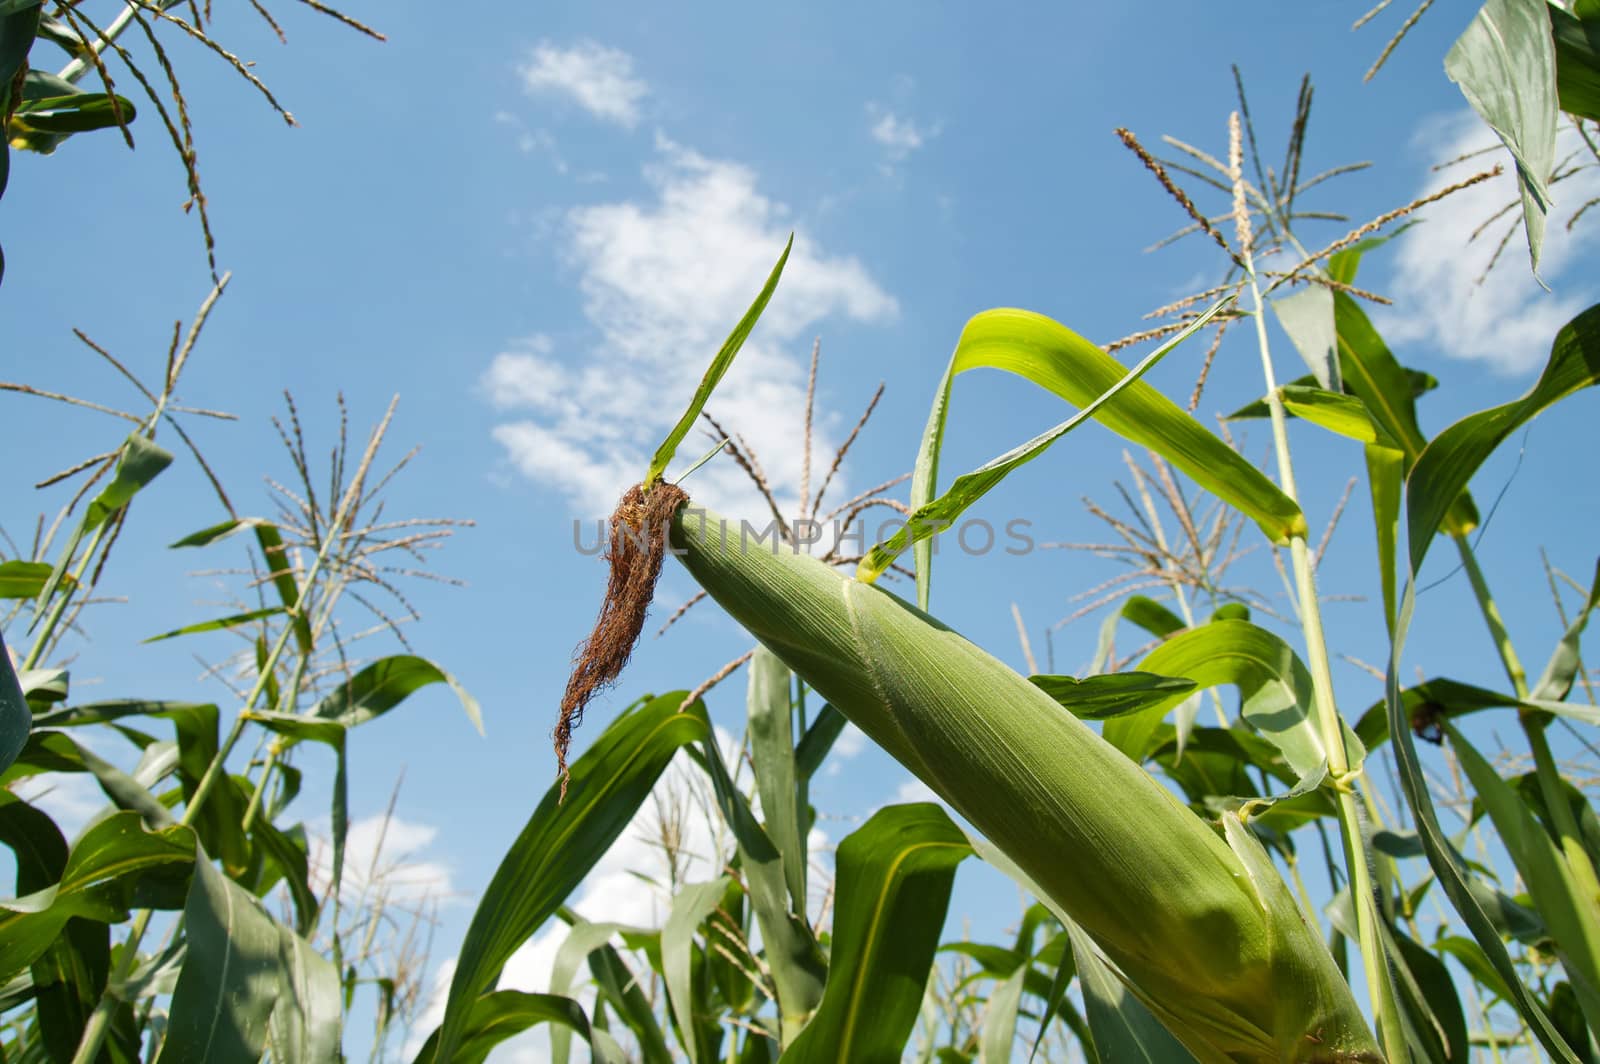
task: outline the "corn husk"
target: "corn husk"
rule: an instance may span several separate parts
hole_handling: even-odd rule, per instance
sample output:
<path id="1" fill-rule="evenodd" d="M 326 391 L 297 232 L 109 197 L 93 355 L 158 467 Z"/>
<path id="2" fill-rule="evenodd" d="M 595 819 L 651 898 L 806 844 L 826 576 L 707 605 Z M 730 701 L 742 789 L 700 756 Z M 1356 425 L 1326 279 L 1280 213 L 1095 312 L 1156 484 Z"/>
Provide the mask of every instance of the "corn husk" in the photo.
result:
<path id="1" fill-rule="evenodd" d="M 1200 1061 L 1375 1061 L 1383 1059 L 1347 984 L 1254 838 L 1234 823 L 1226 840 L 1132 762 L 1024 678 L 929 615 L 887 591 L 845 577 L 812 558 L 740 534 L 741 525 L 690 504 L 674 517 L 672 550 L 711 596 L 796 673 L 980 830 L 1092 937 L 1132 990 Z"/>

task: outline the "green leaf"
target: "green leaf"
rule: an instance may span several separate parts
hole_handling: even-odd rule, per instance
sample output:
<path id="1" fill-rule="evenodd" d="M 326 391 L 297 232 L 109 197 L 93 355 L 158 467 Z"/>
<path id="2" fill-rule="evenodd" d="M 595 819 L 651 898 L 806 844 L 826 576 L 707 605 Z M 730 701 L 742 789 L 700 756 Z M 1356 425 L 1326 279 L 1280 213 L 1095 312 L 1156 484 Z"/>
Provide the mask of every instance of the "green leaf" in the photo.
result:
<path id="1" fill-rule="evenodd" d="M 767 649 L 758 646 L 748 667 L 748 718 L 755 780 L 768 835 L 780 854 L 792 912 L 804 919 L 806 897 L 806 874 L 809 855 L 797 805 L 797 779 L 790 695 L 791 674 L 788 668 Z"/>
<path id="2" fill-rule="evenodd" d="M 1337 393 L 1342 390 L 1338 357 L 1333 305 L 1333 291 L 1324 285 L 1312 284 L 1301 291 L 1272 301 L 1271 305 L 1280 323 L 1321 388 Z"/>
<path id="3" fill-rule="evenodd" d="M 1399 682 L 1399 670 L 1415 604 L 1415 563 L 1400 601 L 1386 674 L 1386 708 L 1394 753 L 1402 788 L 1413 814 L 1418 835 L 1435 876 L 1476 941 L 1485 962 L 1499 980 L 1502 996 L 1514 1006 L 1548 1054 L 1565 1064 L 1580 1063 L 1529 988 L 1522 981 L 1496 927 L 1473 892 L 1473 882 L 1443 832 L 1415 746 Z"/>
<path id="4" fill-rule="evenodd" d="M 1600 602 L 1600 563 L 1597 563 L 1595 576 L 1592 581 L 1590 593 L 1563 635 L 1532 692 L 1532 699 L 1559 701 L 1565 699 L 1570 691 L 1580 664 L 1579 640 L 1590 615 Z"/>
<path id="5" fill-rule="evenodd" d="M 965 327 L 928 424 L 913 479 L 911 516 L 896 534 L 871 549 L 857 568 L 857 579 L 871 584 L 901 553 L 952 526 L 958 517 L 1017 468 L 1029 462 L 1088 419 L 1095 418 L 1125 436 L 1161 452 L 1204 485 L 1262 521 L 1261 501 L 1279 506 L 1282 521 L 1303 520 L 1297 507 L 1251 466 L 1139 378 L 1203 326 L 1230 301 L 1230 297 L 1217 302 L 1130 370 L 1091 344 L 1047 318 L 1022 311 L 996 310 L 975 316 Z M 992 366 L 1020 374 L 1080 405 L 1079 413 L 970 472 L 957 477 L 942 495 L 932 498 L 950 383 L 956 373 L 979 366 Z M 918 574 L 930 572 L 931 550 L 916 553 Z M 1252 490 L 1252 483 L 1238 472 L 1242 468 L 1271 488 L 1271 493 Z M 1114 375 L 1097 391 L 1085 393 L 1084 384 L 1094 385 L 1101 374 Z M 1287 527 L 1263 523 L 1270 536 L 1279 539 Z M 1195 461 L 1202 453 L 1220 465 L 1207 467 Z M 929 578 L 919 575 L 919 601 L 926 605 L 921 588 Z M 1221 476 L 1230 476 L 1221 492 L 1214 486 Z"/>
<path id="6" fill-rule="evenodd" d="M 278 974 L 278 997 L 270 1018 L 268 1032 L 274 1060 L 311 1064 L 342 1064 L 341 1035 L 342 1031 L 341 986 L 338 968 L 302 937 L 285 927 L 277 926 L 279 941 Z"/>
<path id="7" fill-rule="evenodd" d="M 1313 686 L 1310 674 L 1293 650 L 1277 636 L 1246 621 L 1216 621 L 1174 635 L 1144 658 L 1138 668 L 1158 675 L 1188 679 L 1202 689 L 1223 684 L 1237 685 L 1241 693 L 1243 717 L 1280 750 L 1297 778 L 1327 763 L 1326 749 L 1313 715 Z M 1137 761 L 1148 755 L 1155 729 L 1166 711 L 1186 696 L 1176 691 L 1141 713 L 1107 722 L 1105 738 Z M 1355 736 L 1347 732 L 1346 743 L 1351 764 L 1359 764 L 1363 753 Z"/>
<path id="8" fill-rule="evenodd" d="M 1162 676 L 1147 672 L 1126 672 L 1113 674 L 1089 676 L 1081 680 L 1066 675 L 1035 675 L 1028 679 L 1080 719 L 1099 720 L 1132 714 L 1159 704 L 1167 707 L 1196 689 L 1194 680 Z"/>
<path id="9" fill-rule="evenodd" d="M 640 980 L 616 949 L 607 942 L 589 953 L 588 960 L 591 974 L 602 998 L 609 1003 L 616 1014 L 632 1034 L 640 1048 L 643 1064 L 671 1064 L 672 1057 L 651 1002 L 643 993 Z"/>
<path id="10" fill-rule="evenodd" d="M 299 589 L 294 572 L 290 566 L 284 543 L 276 525 L 261 518 L 231 518 L 225 521 L 198 531 L 169 545 L 172 549 L 207 546 L 246 529 L 254 530 L 259 549 L 285 613 L 292 616 L 297 645 L 302 652 L 308 652 L 312 646 L 309 620 L 298 611 Z"/>
<path id="11" fill-rule="evenodd" d="M 1512 155 L 1516 165 L 1532 268 L 1536 277 L 1546 215 L 1552 202 L 1547 182 L 1555 165 L 1557 110 L 1556 56 L 1548 7 L 1544 0 L 1487 0 L 1471 24 L 1451 48 L 1445 59 L 1446 74 L 1457 84 L 1472 107 L 1496 133 Z"/>
<path id="12" fill-rule="evenodd" d="M 570 998 L 551 994 L 537 994 L 506 990 L 485 995 L 474 1002 L 466 1019 L 461 1039 L 452 1059 L 456 1064 L 481 1064 L 495 1047 L 505 1040 L 541 1023 L 549 1023 L 577 1033 L 591 1044 L 595 1064 L 624 1064 L 626 1058 L 613 1052 L 614 1044 L 607 1039 L 593 1038 L 594 1033 L 581 1006 Z M 416 1059 L 419 1064 L 436 1059 L 439 1031 L 435 1030 L 424 1044 Z"/>
<path id="13" fill-rule="evenodd" d="M 979 1060 L 986 1064 L 1009 1064 L 1013 1059 L 1012 1047 L 1015 1041 L 1017 1019 L 1026 978 L 1032 969 L 1030 965 L 1022 964 L 1009 976 L 992 989 L 984 1011 L 979 1042 Z"/>
<path id="14" fill-rule="evenodd" d="M 73 916 L 107 923 L 126 921 L 130 908 L 170 908 L 175 904 L 174 887 L 180 892 L 195 860 L 194 833 L 179 825 L 148 831 L 137 813 L 119 811 L 90 826 L 72 847 L 58 882 L 16 899 L 0 899 L 0 981 L 11 978 L 43 955 Z"/>
<path id="15" fill-rule="evenodd" d="M 67 575 L 67 571 L 84 536 L 98 528 L 132 501 L 134 496 L 172 463 L 173 456 L 144 435 L 136 431 L 126 439 L 119 451 L 118 462 L 113 478 L 86 507 L 46 585 L 40 590 L 33 624 L 37 624 Z"/>
<path id="16" fill-rule="evenodd" d="M 329 895 L 337 895 L 341 887 L 348 827 L 348 787 L 347 726 L 340 722 L 289 714 L 246 710 L 241 715 L 292 741 L 314 741 L 330 747 L 335 754 L 335 771 L 330 800 L 331 842 Z"/>
<path id="17" fill-rule="evenodd" d="M 1417 460 L 1407 480 L 1407 517 L 1412 572 L 1419 572 L 1435 530 L 1440 527 L 1452 502 L 1461 494 L 1481 464 L 1508 436 L 1551 405 L 1600 380 L 1600 303 L 1579 314 L 1557 333 L 1548 362 L 1535 386 L 1520 399 L 1461 418 L 1430 442 Z"/>
<path id="18" fill-rule="evenodd" d="M 194 863 L 195 871 L 183 917 L 188 952 L 172 998 L 166 1033 L 156 1064 L 175 1064 L 186 1061 L 254 1061 L 260 1058 L 267 1039 L 268 1023 L 281 993 L 281 943 L 279 926 L 247 891 L 215 869 L 201 853 Z"/>
<path id="19" fill-rule="evenodd" d="M 186 635 L 215 631 L 232 629 L 251 622 L 279 615 L 284 611 L 279 607 L 269 607 L 189 625 L 144 639 L 143 643 L 151 643 Z"/>
<path id="20" fill-rule="evenodd" d="M 956 868 L 973 851 L 969 842 L 938 805 L 921 803 L 886 807 L 841 842 L 836 857 L 836 907 L 829 978 L 818 1011 L 781 1058 L 785 1064 L 898 1061 L 915 1024 L 945 915 Z"/>
<path id="21" fill-rule="evenodd" d="M 1570 872 L 1565 857 L 1529 811 L 1519 795 L 1451 724 L 1442 725 L 1462 766 L 1534 900 L 1535 906 L 1555 939 L 1558 951 L 1591 1027 L 1600 1030 L 1600 911 L 1593 897 L 1586 896 Z"/>
<path id="22" fill-rule="evenodd" d="M 1195 1059 L 1160 1023 L 1117 977 L 1111 965 L 1100 954 L 1090 938 L 1076 924 L 1066 924 L 1072 943 L 1072 952 L 1084 998 L 1085 1011 L 1098 1059 L 1103 1062 L 1146 1062 L 1150 1064 L 1188 1064 Z"/>
<path id="23" fill-rule="evenodd" d="M 1515 697 L 1444 678 L 1434 678 L 1401 691 L 1401 702 L 1408 722 L 1413 730 L 1435 726 L 1443 720 L 1485 709 L 1517 706 L 1519 701 Z M 1356 724 L 1355 731 L 1370 751 L 1390 739 L 1386 700 L 1380 700 L 1367 709 Z"/>
<path id="24" fill-rule="evenodd" d="M 1556 63 L 1556 78 L 1559 107 L 1573 116 L 1600 122 L 1600 13 L 1583 11 L 1580 3 L 1575 15 L 1550 4 L 1548 13 L 1552 24 Z"/>
<path id="25" fill-rule="evenodd" d="M 1419 1059 L 1449 1064 L 1468 1064 L 1471 1055 L 1466 1018 L 1448 969 L 1439 957 L 1397 929 L 1384 928 L 1385 945 L 1412 1047 Z"/>
<path id="26" fill-rule="evenodd" d="M 1343 436 L 1368 444 L 1376 444 L 1398 450 L 1397 444 L 1357 396 L 1307 387 L 1285 386 L 1280 389 L 1280 396 L 1286 409 L 1298 417 Z"/>
<path id="27" fill-rule="evenodd" d="M 1133 595 L 1123 601 L 1120 611 L 1120 616 L 1159 638 L 1164 638 L 1187 627 L 1182 619 L 1162 604 L 1143 595 Z"/>
<path id="28" fill-rule="evenodd" d="M 796 913 L 790 903 L 782 855 L 754 816 L 744 795 L 735 785 L 710 734 L 699 746 L 687 752 L 708 773 L 719 809 L 736 842 L 738 861 L 765 949 L 765 957 L 777 995 L 782 1040 L 787 1043 L 817 1007 L 823 993 L 823 983 L 827 969 L 815 937 L 804 916 Z"/>
<path id="29" fill-rule="evenodd" d="M 71 95 L 29 99 L 19 106 L 13 120 L 14 129 L 23 132 L 36 132 L 53 135 L 65 135 L 124 125 L 135 120 L 136 111 L 131 101 L 121 95 L 113 97 L 105 93 L 78 92 Z"/>
<path id="30" fill-rule="evenodd" d="M 556 787 L 549 789 L 516 841 L 506 853 L 477 908 L 462 945 L 433 1059 L 452 1061 L 468 1029 L 469 1013 L 510 956 L 546 921 L 620 835 L 680 745 L 708 737 L 710 728 L 702 712 L 681 709 L 682 694 L 671 694 L 631 708 L 610 725 L 572 765 L 567 800 L 560 803 Z"/>
<path id="31" fill-rule="evenodd" d="M 934 500 L 952 383 L 957 375 L 972 369 L 995 368 L 1021 376 L 1083 409 L 1127 376 L 1127 368 L 1088 341 L 1048 318 L 1021 310 L 999 309 L 981 313 L 967 323 L 937 393 L 914 466 L 911 501 L 914 511 Z M 1161 453 L 1208 490 L 1253 517 L 1275 542 L 1306 526 L 1298 507 L 1258 470 L 1149 385 L 1135 381 L 1099 412 L 1099 420 L 1117 434 Z M 931 568 L 932 544 L 917 544 L 918 604 L 926 609 Z"/>
<path id="32" fill-rule="evenodd" d="M 1383 445 L 1370 444 L 1363 449 L 1368 476 L 1369 492 L 1375 528 L 1380 582 L 1386 630 L 1392 636 L 1394 629 L 1397 604 L 1397 556 L 1399 520 L 1402 503 L 1404 458 L 1401 452 Z"/>
<path id="33" fill-rule="evenodd" d="M 797 746 L 795 752 L 795 770 L 800 779 L 809 780 L 820 767 L 834 743 L 848 724 L 847 718 L 830 704 L 824 704 Z"/>
<path id="34" fill-rule="evenodd" d="M 32 714 L 25 699 L 3 638 L 0 633 L 0 774 L 10 768 L 27 743 L 32 726 Z"/>
<path id="35" fill-rule="evenodd" d="M 766 307 L 777 285 L 793 246 L 794 238 L 792 233 L 784 250 L 755 301 L 725 341 L 705 373 L 687 409 L 655 453 L 643 482 L 648 485 L 660 479 L 674 456 L 678 446 L 693 426 L 717 385 L 725 374 Z"/>
<path id="36" fill-rule="evenodd" d="M 27 599 L 36 597 L 45 585 L 54 567 L 43 562 L 15 560 L 0 562 L 0 599 Z"/>
<path id="37" fill-rule="evenodd" d="M 412 655 L 395 655 L 373 662 L 328 695 L 312 709 L 311 716 L 337 721 L 349 728 L 363 724 L 387 712 L 421 688 L 436 683 L 446 683 L 456 695 L 469 718 L 481 735 L 483 731 L 480 709 L 477 702 L 454 677 L 430 661 Z"/>
<path id="38" fill-rule="evenodd" d="M 692 1064 L 714 1060 L 714 1055 L 700 1037 L 702 1029 L 694 1010 L 691 977 L 694 934 L 710 914 L 718 908 L 731 881 L 727 876 L 710 882 L 681 887 L 673 898 L 672 907 L 661 933 L 662 968 L 668 996 L 678 1027 L 681 1041 Z"/>

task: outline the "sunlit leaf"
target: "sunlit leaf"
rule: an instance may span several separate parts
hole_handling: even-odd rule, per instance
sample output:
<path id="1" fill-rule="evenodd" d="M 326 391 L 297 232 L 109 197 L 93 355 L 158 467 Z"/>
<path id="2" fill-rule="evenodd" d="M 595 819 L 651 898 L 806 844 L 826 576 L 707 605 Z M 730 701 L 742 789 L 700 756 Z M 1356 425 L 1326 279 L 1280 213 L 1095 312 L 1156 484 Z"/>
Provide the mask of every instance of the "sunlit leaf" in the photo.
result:
<path id="1" fill-rule="evenodd" d="M 836 907 L 829 977 L 819 1009 L 781 1059 L 788 1064 L 851 1062 L 898 1062 L 915 1023 L 945 915 L 957 865 L 973 852 L 966 838 L 937 804 L 887 806 L 841 842 L 836 857 Z"/>
<path id="2" fill-rule="evenodd" d="M 1446 74 L 1457 84 L 1472 107 L 1497 134 L 1515 160 L 1532 268 L 1537 275 L 1546 215 L 1552 203 L 1548 183 L 1555 165 L 1557 106 L 1556 57 L 1546 0 L 1486 0 L 1475 18 L 1451 48 L 1445 59 Z"/>
<path id="3" fill-rule="evenodd" d="M 705 373 L 688 407 L 653 456 L 643 481 L 648 485 L 661 477 L 674 456 L 678 446 L 693 426 L 717 385 L 727 371 L 766 307 L 778 283 L 793 246 L 794 238 L 792 233 L 785 248 L 756 299 L 715 356 Z"/>
<path id="4" fill-rule="evenodd" d="M 681 709 L 682 694 L 673 694 L 634 707 L 615 720 L 572 765 L 566 802 L 559 802 L 557 788 L 549 789 L 516 841 L 511 845 L 480 901 L 466 935 L 452 980 L 433 1060 L 451 1061 L 467 1031 L 469 1013 L 509 957 L 546 921 L 620 835 L 679 746 L 709 736 L 709 726 L 702 713 Z"/>

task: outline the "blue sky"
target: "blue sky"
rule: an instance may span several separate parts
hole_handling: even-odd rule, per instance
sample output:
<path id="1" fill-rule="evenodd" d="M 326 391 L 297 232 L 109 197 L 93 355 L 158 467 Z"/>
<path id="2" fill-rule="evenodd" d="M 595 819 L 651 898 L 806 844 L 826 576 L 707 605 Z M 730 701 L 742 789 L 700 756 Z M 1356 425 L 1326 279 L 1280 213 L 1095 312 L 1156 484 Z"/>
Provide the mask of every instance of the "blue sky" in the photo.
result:
<path id="1" fill-rule="evenodd" d="M 287 471 L 268 420 L 288 388 L 325 448 L 341 390 L 361 426 L 399 394 L 394 440 L 423 450 L 392 496 L 392 512 L 473 519 L 435 566 L 467 587 L 412 586 L 425 620 L 410 637 L 481 700 L 489 737 L 479 739 L 444 693 L 428 693 L 358 736 L 353 763 L 355 816 L 378 815 L 403 769 L 398 811 L 419 877 L 455 894 L 436 939 L 435 960 L 452 955 L 476 895 L 554 773 L 548 738 L 568 659 L 598 605 L 602 568 L 572 549 L 573 521 L 598 518 L 634 479 L 793 229 L 797 248 L 772 306 L 710 409 L 751 440 L 782 499 L 797 493 L 806 356 L 821 336 L 819 456 L 841 441 L 880 380 L 888 391 L 832 494 L 837 501 L 909 468 L 932 393 L 965 318 L 995 304 L 1036 309 L 1101 342 L 1139 329 L 1144 311 L 1221 277 L 1215 249 L 1191 239 L 1152 256 L 1142 250 L 1186 221 L 1111 133 L 1126 125 L 1153 147 L 1166 132 L 1222 155 L 1235 61 L 1243 70 L 1266 156 L 1280 157 L 1301 73 L 1317 84 L 1305 170 L 1370 159 L 1375 166 L 1316 190 L 1313 206 L 1365 219 L 1453 178 L 1428 167 L 1490 141 L 1441 72 L 1441 57 L 1471 11 L 1433 10 L 1371 85 L 1360 78 L 1401 14 L 1351 34 L 1358 6 L 1245 3 L 1198 13 L 1193 4 L 786 7 L 539 4 L 492 19 L 442 18 L 429 6 L 353 11 L 390 35 L 382 45 L 288 7 L 286 48 L 245 11 L 220 11 L 215 35 L 248 60 L 302 124 L 287 130 L 239 79 L 194 47 L 173 45 L 191 103 L 222 268 L 235 271 L 182 390 L 185 400 L 238 413 L 241 424 L 199 426 L 198 438 L 243 509 L 267 505 L 260 475 Z M 187 319 L 210 286 L 194 217 L 182 214 L 182 171 L 147 108 L 131 155 L 113 135 L 76 137 L 51 158 L 16 157 L 0 217 L 8 268 L 0 303 L 7 353 L 0 376 L 107 400 L 127 396 L 68 332 L 74 325 L 153 376 L 175 319 Z M 1556 326 L 1597 297 L 1592 224 L 1567 238 L 1564 213 L 1596 192 L 1591 174 L 1560 187 L 1541 293 L 1516 243 L 1482 287 L 1475 284 L 1490 237 L 1465 238 L 1510 193 L 1504 183 L 1448 201 L 1365 266 L 1362 282 L 1398 301 L 1373 316 L 1403 360 L 1443 380 L 1421 406 L 1428 431 L 1528 386 Z M 197 471 L 178 468 L 142 499 L 109 590 L 132 601 L 101 608 L 73 671 L 81 695 L 210 696 L 191 653 L 222 654 L 225 644 L 137 647 L 140 638 L 215 614 L 216 581 L 190 573 L 234 559 L 175 554 L 162 546 L 220 516 Z M 1584 394 L 1535 423 L 1519 464 L 1514 442 L 1475 485 L 1484 506 L 1508 483 L 1480 552 L 1530 669 L 1540 666 L 1558 634 L 1536 548 L 1580 578 L 1592 567 L 1600 499 L 1590 465 L 1596 397 Z M 966 559 L 947 548 L 933 600 L 939 616 L 1019 668 L 1013 602 L 1034 635 L 1074 610 L 1070 596 L 1115 574 L 1105 563 L 1060 551 Z M 1122 444 L 1091 426 L 1007 482 L 975 515 L 1032 521 L 1042 540 L 1102 539 L 1079 497 L 1113 500 Z M 6 529 L 19 538 L 37 508 L 33 481 L 115 441 L 115 425 L 13 397 L 4 406 Z M 638 693 L 693 686 L 747 645 L 729 621 L 703 606 L 661 641 L 647 638 L 616 692 L 593 707 L 579 744 Z M 1012 380 L 972 375 L 958 383 L 945 469 L 969 468 L 1062 418 L 1061 404 Z M 1384 656 L 1366 510 L 1358 488 L 1323 568 L 1323 592 L 1369 598 L 1327 607 L 1334 646 L 1371 663 Z M 1460 576 L 1425 594 L 1409 657 L 1426 674 L 1502 685 Z M 814 793 L 829 845 L 881 803 L 917 792 L 908 774 L 865 743 L 849 741 Z M 1341 442 L 1297 426 L 1296 462 L 1312 526 L 1325 522 L 1360 456 Z M 1207 420 L 1260 394 L 1257 359 L 1241 328 L 1225 343 L 1199 413 Z M 952 908 L 952 928 L 994 933 L 1011 918 L 1014 892 L 969 862 Z M 696 497 L 734 514 L 761 515 L 730 462 L 717 460 L 689 481 Z M 1075 672 L 1093 654 L 1094 620 L 1055 633 L 1056 667 Z M 1379 696 L 1377 680 L 1341 664 L 1340 701 L 1352 715 Z M 1203 346 L 1175 353 L 1154 379 L 1186 398 Z M 744 685 L 736 678 L 709 700 L 719 724 L 738 733 Z M 668 569 L 657 600 L 661 617 L 694 591 L 685 573 Z M 1281 583 L 1260 552 L 1242 570 L 1282 607 Z M 1306 222 L 1308 244 L 1334 239 L 1345 224 Z M 1301 372 L 1292 349 L 1275 333 L 1280 376 Z M 613 878 L 590 897 L 597 907 L 625 905 Z M 1255 427 L 1246 451 L 1264 460 L 1269 438 Z"/>

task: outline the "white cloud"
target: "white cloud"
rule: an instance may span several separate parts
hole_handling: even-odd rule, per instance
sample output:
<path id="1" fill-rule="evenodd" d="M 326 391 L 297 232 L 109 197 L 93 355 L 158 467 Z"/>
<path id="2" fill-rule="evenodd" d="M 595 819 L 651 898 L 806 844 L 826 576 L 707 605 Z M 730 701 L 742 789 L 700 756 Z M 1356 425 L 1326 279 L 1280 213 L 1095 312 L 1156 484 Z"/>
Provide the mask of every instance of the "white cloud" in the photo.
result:
<path id="1" fill-rule="evenodd" d="M 565 49 L 543 40 L 533 49 L 529 61 L 519 68 L 525 89 L 532 94 L 548 93 L 566 96 L 597 118 L 632 128 L 639 119 L 639 105 L 648 92 L 648 84 L 634 76 L 633 60 L 629 53 L 586 40 Z"/>
<path id="2" fill-rule="evenodd" d="M 787 208 L 761 194 L 755 172 L 735 162 L 711 159 L 658 136 L 655 161 L 644 170 L 654 198 L 581 207 L 568 212 L 561 227 L 588 319 L 599 339 L 587 350 L 554 352 L 546 340 L 497 356 L 481 382 L 493 406 L 517 417 L 496 425 L 492 432 L 514 467 L 535 482 L 558 490 L 589 515 L 608 514 L 622 490 L 642 475 L 649 454 L 681 412 L 711 357 L 752 300 L 795 224 Z M 765 461 L 767 477 L 781 497 L 793 498 L 797 487 L 809 340 L 819 322 L 834 315 L 868 323 L 890 320 L 898 305 L 855 258 L 829 254 L 799 232 L 781 284 L 757 327 L 707 409 L 727 427 L 741 434 Z M 757 516 L 742 474 L 731 462 L 716 461 L 697 473 L 691 487 L 697 500 L 731 512 Z M 708 443 L 696 432 L 682 445 L 678 468 L 697 456 Z M 813 440 L 818 455 L 829 453 L 825 424 Z"/>
<path id="3" fill-rule="evenodd" d="M 430 903 L 448 904 L 457 901 L 450 870 L 444 863 L 418 857 L 437 839 L 438 829 L 430 825 L 411 822 L 396 816 L 372 816 L 351 821 L 347 831 L 340 896 L 348 900 L 381 892 L 387 902 L 409 907 Z M 314 827 L 309 868 L 313 889 L 322 892 L 331 879 L 332 852 L 327 840 L 325 819 Z"/>
<path id="4" fill-rule="evenodd" d="M 866 749 L 868 739 L 864 732 L 854 724 L 849 723 L 836 740 L 826 763 L 825 773 L 830 776 L 837 776 L 841 774 L 844 761 L 854 758 Z"/>
<path id="5" fill-rule="evenodd" d="M 893 174 L 894 164 L 902 162 L 913 152 L 919 149 L 941 132 L 940 125 L 924 126 L 910 118 L 901 116 L 873 101 L 866 106 L 869 123 L 869 132 L 872 139 L 884 149 L 886 161 L 881 167 L 885 174 Z"/>
<path id="6" fill-rule="evenodd" d="M 1486 168 L 1496 161 L 1506 164 L 1507 173 L 1431 205 L 1419 214 L 1425 221 L 1401 235 L 1393 258 L 1395 310 L 1374 314 L 1378 328 L 1393 343 L 1427 344 L 1446 357 L 1486 362 L 1502 372 L 1522 372 L 1543 364 L 1557 329 L 1595 299 L 1597 287 L 1592 270 L 1567 270 L 1592 244 L 1593 220 L 1585 218 L 1569 234 L 1564 223 L 1574 209 L 1600 192 L 1600 169 L 1588 169 L 1551 187 L 1557 202 L 1548 222 L 1541 260 L 1541 274 L 1553 290 L 1545 293 L 1530 276 L 1525 238 L 1519 223 L 1495 268 L 1478 284 L 1499 240 L 1516 215 L 1514 209 L 1472 239 L 1473 232 L 1518 195 L 1505 151 L 1498 150 L 1429 178 L 1420 195 L 1465 178 L 1468 164 Z M 1428 158 L 1446 160 L 1498 143 L 1475 113 L 1464 111 L 1427 124 L 1417 136 Z M 1558 159 L 1565 155 L 1577 138 L 1566 131 L 1559 142 Z"/>
<path id="7" fill-rule="evenodd" d="M 894 804 L 925 802 L 931 802 L 943 804 L 943 800 L 935 793 L 931 787 L 919 779 L 909 778 L 901 782 L 895 793 Z"/>

